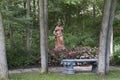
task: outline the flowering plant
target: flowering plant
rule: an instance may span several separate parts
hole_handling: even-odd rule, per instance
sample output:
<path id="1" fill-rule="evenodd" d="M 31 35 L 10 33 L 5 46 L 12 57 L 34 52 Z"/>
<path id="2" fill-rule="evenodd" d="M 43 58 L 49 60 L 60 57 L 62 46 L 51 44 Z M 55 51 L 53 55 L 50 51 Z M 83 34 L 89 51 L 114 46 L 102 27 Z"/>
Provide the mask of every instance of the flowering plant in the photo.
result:
<path id="1" fill-rule="evenodd" d="M 87 46 L 82 46 L 84 47 L 73 47 L 72 49 L 68 50 L 67 48 L 63 49 L 59 48 L 54 48 L 53 50 L 49 50 L 49 64 L 52 65 L 59 65 L 62 59 L 87 59 L 98 58 L 98 51 L 99 49 L 97 47 L 91 48 Z"/>

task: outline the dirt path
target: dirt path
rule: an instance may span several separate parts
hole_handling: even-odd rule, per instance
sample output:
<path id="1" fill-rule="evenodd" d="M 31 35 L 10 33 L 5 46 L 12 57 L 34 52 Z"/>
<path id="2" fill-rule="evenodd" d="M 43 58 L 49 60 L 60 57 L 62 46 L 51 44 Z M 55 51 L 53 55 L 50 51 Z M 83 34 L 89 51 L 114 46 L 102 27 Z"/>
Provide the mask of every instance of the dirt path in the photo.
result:
<path id="1" fill-rule="evenodd" d="M 40 72 L 40 68 L 30 68 L 26 69 L 21 69 L 9 70 L 10 75 L 12 73 L 25 73 L 36 72 Z M 76 73 L 85 73 L 88 72 L 86 73 L 90 72 L 92 67 L 90 66 L 77 66 L 75 67 L 74 68 Z M 63 72 L 63 67 L 49 67 L 49 70 L 50 72 L 61 73 Z M 120 67 L 114 66 L 110 66 L 110 70 L 120 70 Z"/>

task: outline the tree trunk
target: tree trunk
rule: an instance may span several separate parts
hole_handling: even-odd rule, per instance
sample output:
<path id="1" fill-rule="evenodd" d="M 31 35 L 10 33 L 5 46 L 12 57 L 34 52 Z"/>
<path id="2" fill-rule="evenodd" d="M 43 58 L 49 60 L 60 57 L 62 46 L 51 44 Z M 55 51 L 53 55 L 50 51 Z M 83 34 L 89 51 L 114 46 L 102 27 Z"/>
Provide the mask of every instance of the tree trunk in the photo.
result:
<path id="1" fill-rule="evenodd" d="M 117 0 L 106 0 L 105 3 L 104 10 L 103 19 L 102 26 L 102 30 L 100 36 L 100 47 L 99 58 L 98 73 L 103 74 L 105 74 L 109 72 L 109 59 L 110 55 L 111 51 L 110 53 L 111 49 L 110 51 L 111 47 L 110 48 L 111 45 L 113 28 L 112 25 L 113 27 L 114 13 L 115 9 Z"/>
<path id="2" fill-rule="evenodd" d="M 45 30 L 45 41 L 46 45 L 45 43 L 46 51 L 46 56 L 45 54 L 46 58 L 46 71 L 48 71 L 48 0 L 44 0 L 44 19 L 45 23 L 44 21 L 45 26 L 44 24 Z"/>
<path id="3" fill-rule="evenodd" d="M 113 28 L 114 14 L 116 5 L 117 1 L 118 0 L 112 0 L 110 12 L 109 21 L 108 29 L 107 36 L 107 43 L 106 48 L 107 46 L 106 54 L 107 52 L 106 59 L 106 73 L 110 72 L 109 71 L 109 59 L 111 53 L 112 55 L 111 48 L 112 44 L 111 46 L 113 39 L 112 41 L 113 37 L 112 39 L 113 35 Z"/>
<path id="4" fill-rule="evenodd" d="M 10 48 L 13 49 L 14 47 L 13 34 L 13 29 L 11 24 L 8 24 L 10 37 Z M 7 0 L 7 10 L 9 10 L 9 6 L 10 8 L 12 4 L 11 0 Z"/>
<path id="5" fill-rule="evenodd" d="M 36 4 L 36 0 L 33 0 L 33 17 L 32 15 L 33 19 L 33 26 L 35 26 L 36 20 L 36 7 L 37 9 Z"/>
<path id="6" fill-rule="evenodd" d="M 26 33 L 26 43 L 27 51 L 30 52 L 31 48 L 31 37 L 32 29 L 31 31 L 30 26 L 31 25 L 27 24 Z M 27 0 L 26 5 L 27 12 L 26 13 L 27 17 L 30 17 L 30 0 Z"/>
<path id="7" fill-rule="evenodd" d="M 6 55 L 5 42 L 4 30 L 2 22 L 2 16 L 0 12 L 0 80 L 8 80 L 8 69 L 7 64 Z"/>
<path id="8" fill-rule="evenodd" d="M 111 35 L 112 33 L 111 37 L 110 46 L 110 56 L 114 55 L 113 54 L 113 26 L 112 28 Z"/>
<path id="9" fill-rule="evenodd" d="M 13 34 L 13 30 L 10 24 L 9 26 L 10 38 L 10 48 L 13 49 L 14 47 Z"/>
<path id="10" fill-rule="evenodd" d="M 108 26 L 110 13 L 111 1 L 113 0 L 105 0 L 105 3 L 103 16 L 102 25 L 102 29 L 100 34 L 100 38 L 99 51 L 99 60 L 98 69 L 98 73 L 104 75 L 106 72 L 106 56 L 107 52 L 106 54 L 107 47 L 106 49 L 107 37 Z"/>
<path id="11" fill-rule="evenodd" d="M 96 7 L 94 1 L 93 4 L 93 25 L 95 28 L 95 24 L 96 20 L 95 22 L 96 14 Z"/>
<path id="12" fill-rule="evenodd" d="M 39 7 L 40 11 L 39 9 L 40 13 L 39 15 L 40 23 L 40 48 L 41 52 L 40 50 L 41 54 L 41 72 L 43 73 L 48 71 L 48 67 L 47 62 L 48 62 L 47 57 L 47 53 L 48 55 L 46 48 L 47 48 L 46 44 L 48 43 L 46 43 L 47 39 L 46 41 L 47 36 L 46 33 L 47 29 L 46 31 L 47 27 L 46 29 L 46 24 L 44 24 L 48 22 L 46 21 L 45 21 L 47 17 L 45 12 L 46 12 L 45 8 L 47 7 L 44 7 L 48 5 L 44 5 L 47 3 L 44 3 L 44 0 L 39 0 Z M 46 2 L 46 1 L 45 0 L 45 2 Z"/>

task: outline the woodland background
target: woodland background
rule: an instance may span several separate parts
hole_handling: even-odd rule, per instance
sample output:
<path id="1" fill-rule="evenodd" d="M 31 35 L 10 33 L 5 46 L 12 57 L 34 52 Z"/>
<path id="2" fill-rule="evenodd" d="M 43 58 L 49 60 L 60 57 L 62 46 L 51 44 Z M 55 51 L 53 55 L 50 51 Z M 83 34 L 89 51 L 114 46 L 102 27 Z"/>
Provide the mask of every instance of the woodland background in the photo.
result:
<path id="1" fill-rule="evenodd" d="M 5 29 L 5 35 L 7 54 L 8 64 L 9 68 L 13 68 L 26 67 L 40 64 L 40 44 L 40 37 L 39 32 L 40 34 L 39 23 L 39 17 L 38 12 L 39 14 L 38 4 L 38 0 L 30 0 L 30 2 L 26 2 L 25 0 L 0 0 L 0 10 L 2 11 L 4 27 Z M 61 19 L 63 23 L 64 29 L 64 38 L 65 46 L 70 50 L 74 48 L 72 47 L 81 47 L 86 46 L 91 48 L 92 49 L 99 46 L 99 38 L 101 27 L 102 17 L 103 13 L 104 1 L 102 0 L 48 0 L 48 27 L 48 44 L 49 50 L 53 50 L 54 48 L 54 38 L 53 31 L 58 20 L 59 19 Z M 120 22 L 120 1 L 118 0 L 117 7 L 116 7 L 114 23 L 113 28 L 113 54 L 111 58 L 111 64 L 114 65 L 120 65 Z"/>

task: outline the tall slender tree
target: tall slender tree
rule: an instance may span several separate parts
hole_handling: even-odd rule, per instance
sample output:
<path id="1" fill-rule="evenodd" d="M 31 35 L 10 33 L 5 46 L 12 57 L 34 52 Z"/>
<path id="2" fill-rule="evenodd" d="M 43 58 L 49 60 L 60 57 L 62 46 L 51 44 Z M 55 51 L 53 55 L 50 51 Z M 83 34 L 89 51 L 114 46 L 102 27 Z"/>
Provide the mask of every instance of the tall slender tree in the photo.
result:
<path id="1" fill-rule="evenodd" d="M 31 37 L 32 31 L 29 24 L 27 24 L 26 33 L 26 43 L 27 51 L 30 52 L 31 48 Z M 27 0 L 26 3 L 26 13 L 27 17 L 30 17 L 30 0 Z"/>
<path id="2" fill-rule="evenodd" d="M 9 22 L 8 24 L 10 37 L 10 48 L 13 49 L 14 47 L 14 46 L 13 33 L 13 29 L 11 24 Z M 11 0 L 7 0 L 7 10 L 9 11 L 10 6 L 11 8 L 12 2 Z"/>
<path id="3" fill-rule="evenodd" d="M 48 59 L 47 59 L 47 55 L 49 54 L 47 53 L 47 42 L 46 42 L 47 40 L 46 39 L 47 39 L 47 30 L 46 30 L 47 29 L 47 13 L 46 12 L 48 11 L 46 10 L 47 8 L 46 7 L 47 7 L 46 3 L 45 2 L 48 2 L 44 0 L 39 0 L 39 8 L 40 10 L 39 11 L 41 12 L 39 13 L 39 19 L 40 19 L 40 49 L 41 50 L 40 53 L 41 53 L 41 71 L 43 73 L 48 71 L 48 65 L 47 64 L 48 64 Z M 45 8 L 46 8 L 46 9 Z"/>
<path id="4" fill-rule="evenodd" d="M 111 4 L 110 13 L 108 26 L 107 39 L 107 44 L 106 45 L 107 49 L 106 54 L 107 52 L 106 59 L 106 73 L 109 72 L 109 59 L 111 53 L 112 55 L 112 49 L 111 51 L 112 47 L 113 41 L 112 43 L 113 39 L 113 28 L 114 14 L 116 6 L 117 0 L 112 0 Z"/>
<path id="5" fill-rule="evenodd" d="M 45 23 L 44 21 L 45 26 L 44 24 L 45 28 L 45 41 L 46 45 L 45 43 L 46 51 L 46 60 L 48 60 L 48 0 L 44 0 L 44 19 Z M 48 70 L 48 65 L 46 61 L 46 71 L 48 71 L 47 68 Z"/>
<path id="6" fill-rule="evenodd" d="M 6 55 L 5 42 L 4 30 L 2 20 L 2 16 L 0 11 L 0 80 L 8 80 L 8 71 L 7 62 Z"/>
<path id="7" fill-rule="evenodd" d="M 9 27 L 10 39 L 10 46 L 12 50 L 14 48 L 14 44 L 13 35 L 13 29 L 9 23 Z"/>
<path id="8" fill-rule="evenodd" d="M 100 33 L 100 39 L 99 52 L 99 59 L 98 72 L 99 74 L 103 74 L 103 76 L 106 72 L 105 73 L 106 69 L 105 71 L 106 67 L 106 62 L 105 57 L 106 59 L 105 55 L 106 57 L 106 47 L 107 39 L 106 41 L 107 37 L 107 33 L 108 29 L 109 17 L 110 13 L 111 1 L 113 0 L 105 0 L 104 10 L 102 24 L 102 29 Z"/>
<path id="9" fill-rule="evenodd" d="M 91 4 L 93 4 L 93 26 L 95 26 L 95 22 L 97 21 L 95 21 L 96 15 L 96 8 L 95 1 Z"/>
<path id="10" fill-rule="evenodd" d="M 33 13 L 32 11 L 33 15 L 33 17 L 32 15 L 33 21 L 32 22 L 34 23 L 32 23 L 34 27 L 35 25 L 34 24 L 36 20 L 36 0 L 33 0 L 33 11 L 32 9 Z"/>

